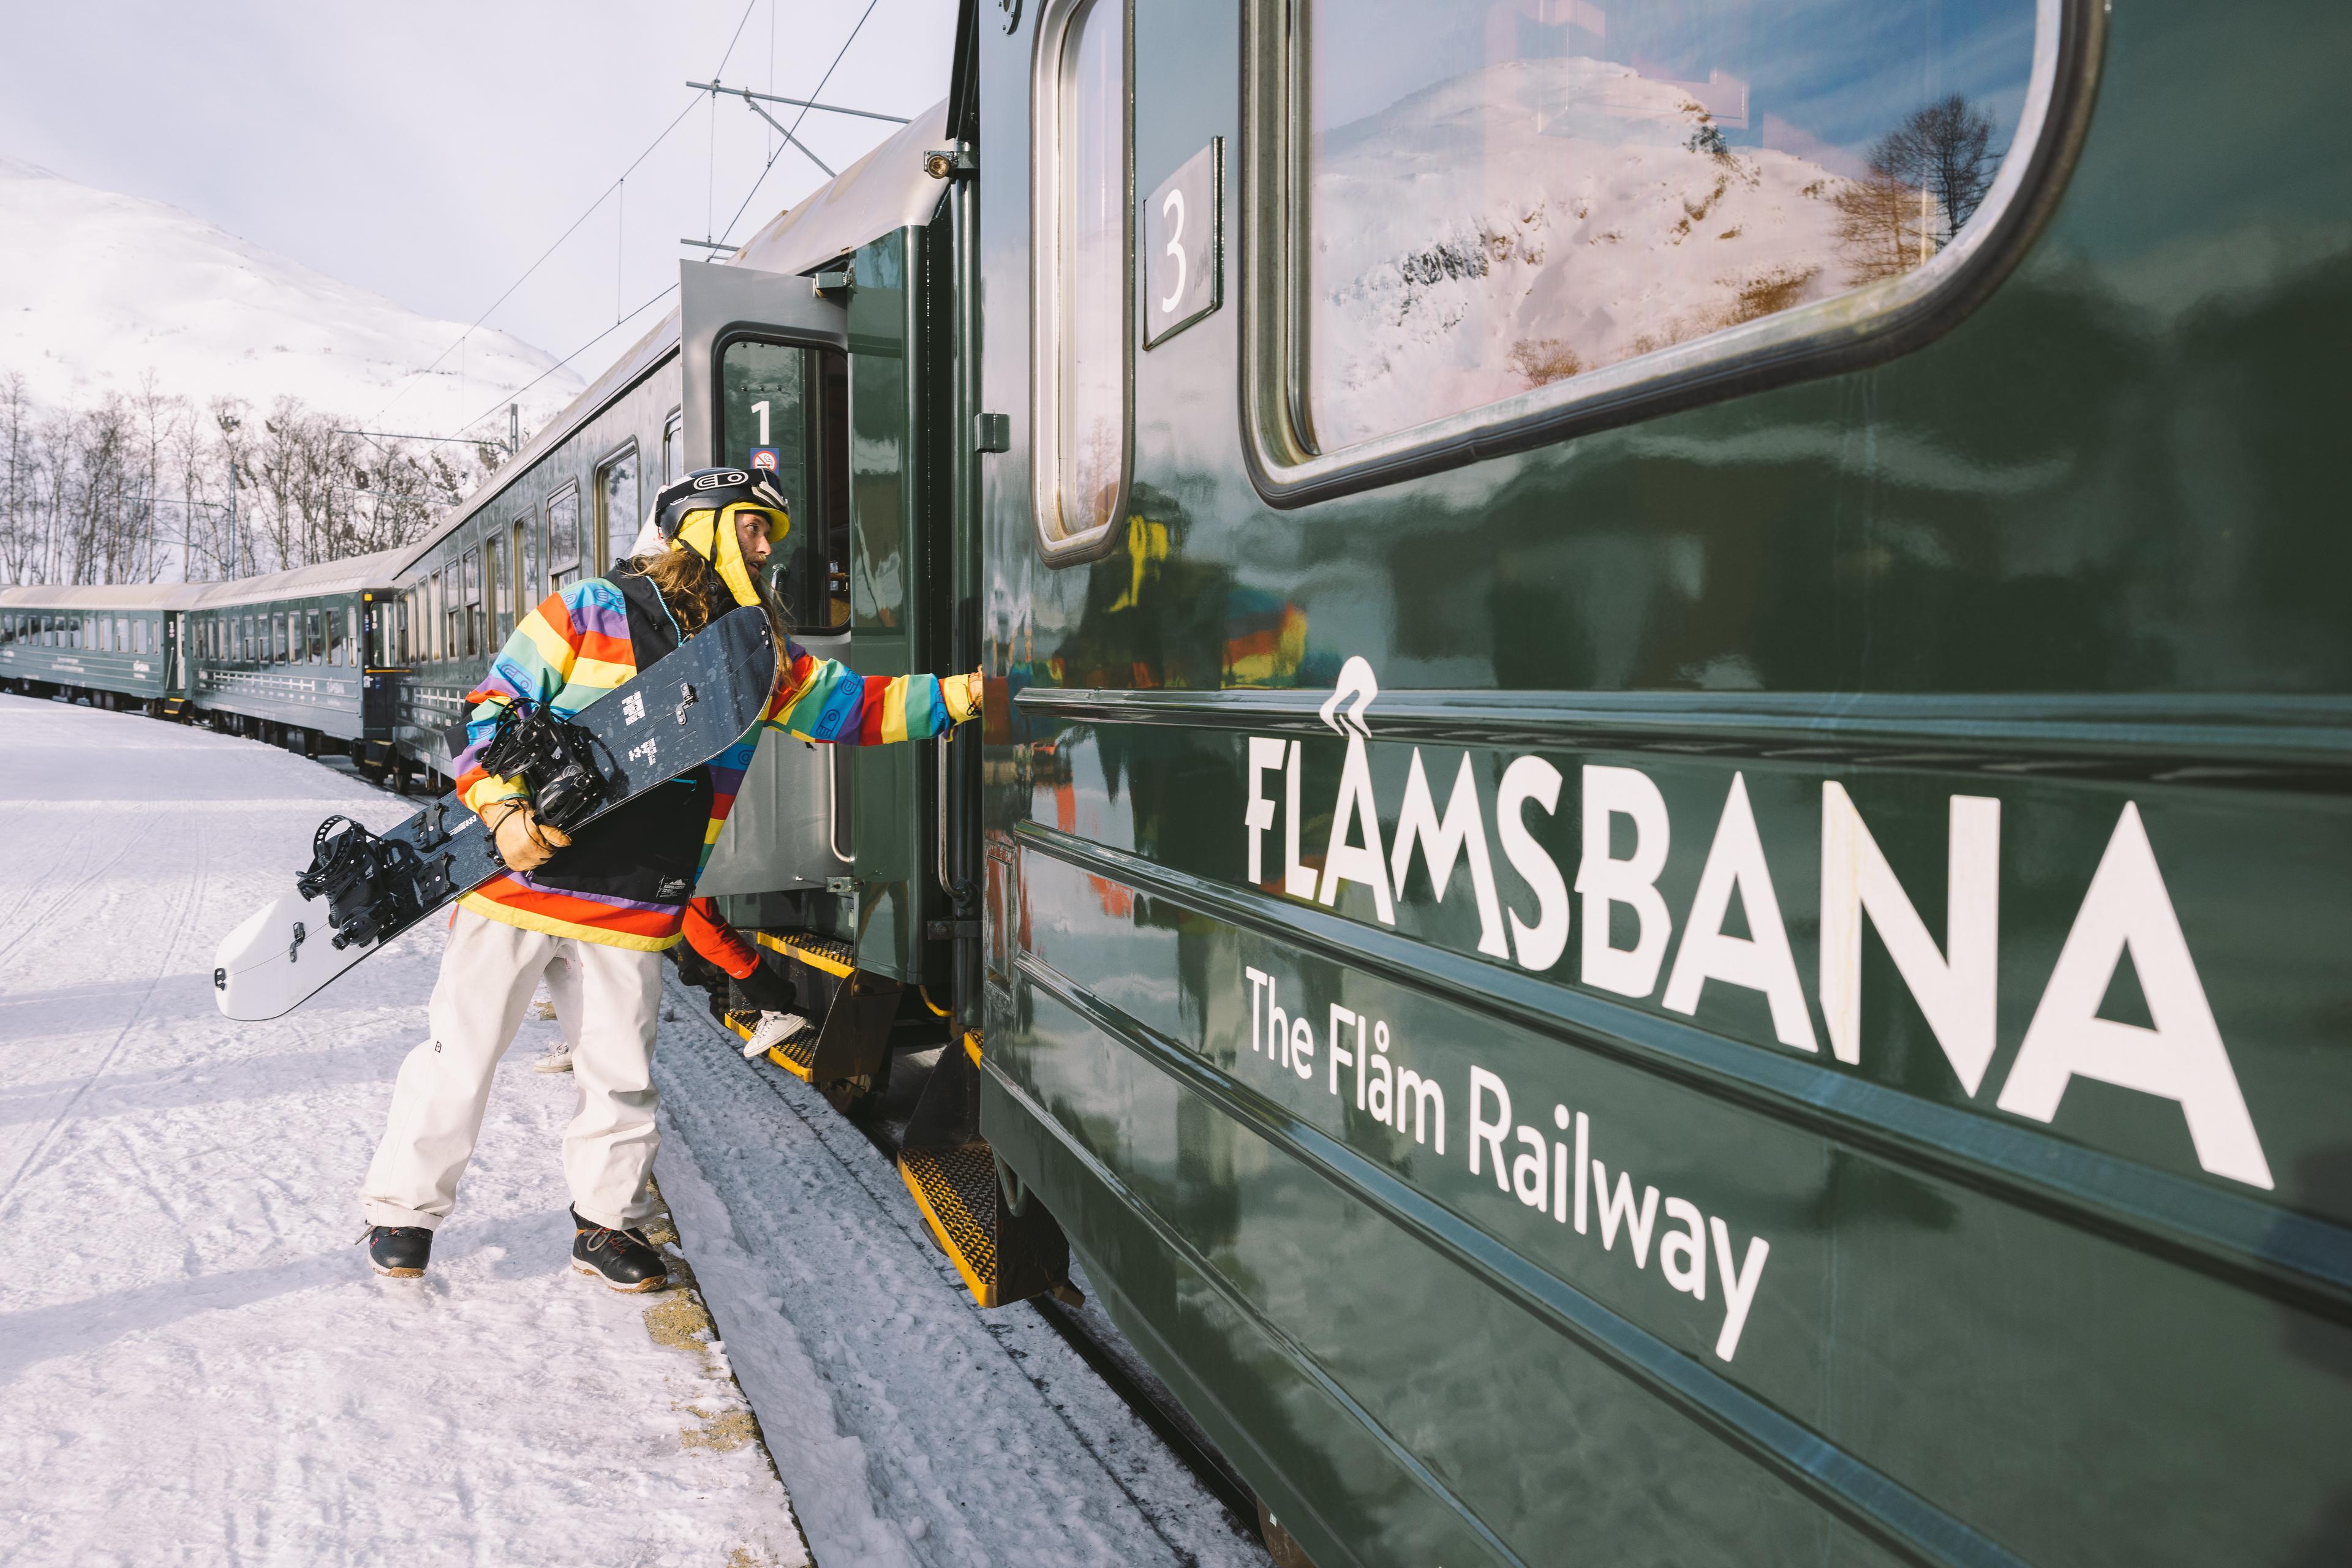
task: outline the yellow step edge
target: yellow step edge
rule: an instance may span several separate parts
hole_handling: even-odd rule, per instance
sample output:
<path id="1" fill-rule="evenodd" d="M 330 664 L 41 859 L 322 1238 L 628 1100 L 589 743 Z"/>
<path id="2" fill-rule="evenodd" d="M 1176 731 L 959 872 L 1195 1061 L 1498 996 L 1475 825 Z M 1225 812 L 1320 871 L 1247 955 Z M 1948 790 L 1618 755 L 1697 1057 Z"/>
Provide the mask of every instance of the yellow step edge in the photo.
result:
<path id="1" fill-rule="evenodd" d="M 982 1047 L 980 1035 L 974 1031 L 967 1031 L 963 1037 L 963 1047 L 970 1058 L 975 1066 L 980 1066 L 982 1058 Z"/>
<path id="2" fill-rule="evenodd" d="M 773 1047 L 765 1053 L 766 1059 L 805 1082 L 813 1082 L 811 1070 L 784 1057 Z M 725 1019 L 727 1026 L 748 1043 L 753 1032 L 752 1027 L 740 1022 L 737 1015 L 728 1014 Z"/>
<path id="3" fill-rule="evenodd" d="M 854 966 L 804 947 L 791 936 L 779 937 L 764 931 L 751 933 L 758 944 L 792 957 L 816 969 L 845 979 L 855 973 Z"/>
<path id="4" fill-rule="evenodd" d="M 935 1238 L 952 1262 L 978 1305 L 985 1310 L 998 1306 L 995 1280 L 992 1279 L 983 1282 L 954 1244 L 948 1226 L 934 1208 L 923 1187 L 908 1170 L 903 1153 L 898 1163 L 898 1173 L 917 1204 Z M 944 1187 L 946 1197 L 951 1200 L 954 1195 L 952 1187 Z"/>

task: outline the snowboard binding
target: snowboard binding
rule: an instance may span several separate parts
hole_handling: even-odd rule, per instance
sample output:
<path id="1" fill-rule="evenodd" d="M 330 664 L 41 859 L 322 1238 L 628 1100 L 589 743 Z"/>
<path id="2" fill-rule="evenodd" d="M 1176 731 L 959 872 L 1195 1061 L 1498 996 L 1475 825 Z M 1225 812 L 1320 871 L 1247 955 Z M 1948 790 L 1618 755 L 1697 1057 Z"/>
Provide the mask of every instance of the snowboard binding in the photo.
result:
<path id="1" fill-rule="evenodd" d="M 312 866 L 297 881 L 298 893 L 305 900 L 327 897 L 335 949 L 372 945 L 386 931 L 396 931 L 422 915 L 426 865 L 408 844 L 381 838 L 350 818 L 338 815 L 322 821 L 314 837 Z"/>
<path id="2" fill-rule="evenodd" d="M 613 791 L 613 781 L 596 761 L 597 738 L 583 726 L 557 717 L 545 706 L 514 703 L 498 715 L 496 731 L 478 761 L 492 774 L 522 779 L 539 821 L 566 833 L 601 809 Z"/>

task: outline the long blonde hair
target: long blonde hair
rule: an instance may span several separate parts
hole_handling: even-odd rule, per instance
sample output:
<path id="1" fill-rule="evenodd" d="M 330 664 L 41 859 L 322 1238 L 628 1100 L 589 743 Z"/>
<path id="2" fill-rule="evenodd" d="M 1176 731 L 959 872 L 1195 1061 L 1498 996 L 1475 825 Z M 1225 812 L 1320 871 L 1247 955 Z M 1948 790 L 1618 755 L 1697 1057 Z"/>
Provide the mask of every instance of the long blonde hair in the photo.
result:
<path id="1" fill-rule="evenodd" d="M 656 553 L 635 558 L 634 564 L 656 587 L 684 637 L 695 636 L 710 621 L 713 599 L 731 599 L 710 563 L 690 548 L 674 544 Z M 746 572 L 769 624 L 780 670 L 783 668 L 792 625 L 763 572 Z"/>

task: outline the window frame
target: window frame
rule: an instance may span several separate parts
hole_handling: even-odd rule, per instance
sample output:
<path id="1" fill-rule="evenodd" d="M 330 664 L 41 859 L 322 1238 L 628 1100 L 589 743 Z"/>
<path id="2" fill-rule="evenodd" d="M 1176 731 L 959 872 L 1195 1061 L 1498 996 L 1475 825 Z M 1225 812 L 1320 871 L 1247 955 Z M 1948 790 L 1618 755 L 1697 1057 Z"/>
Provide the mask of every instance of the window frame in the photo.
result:
<path id="1" fill-rule="evenodd" d="M 1033 47 L 1031 86 L 1031 408 L 1029 457 L 1032 522 L 1041 553 L 1048 566 L 1059 567 L 1097 559 L 1115 547 L 1132 491 L 1135 460 L 1136 302 L 1135 9 L 1133 0 L 1049 0 L 1039 14 Z M 1119 6 L 1122 16 L 1122 140 L 1120 206 L 1122 214 L 1121 459 L 1116 502 L 1106 521 L 1082 532 L 1055 537 L 1061 478 L 1058 445 L 1062 391 L 1060 353 L 1063 58 L 1072 23 L 1090 4 Z"/>
<path id="2" fill-rule="evenodd" d="M 2084 137 L 2107 21 L 2101 0 L 2037 0 L 2033 65 L 2012 144 L 2030 151 L 2005 159 L 1973 222 L 1936 257 L 1911 272 L 1698 337 L 1486 405 L 1322 453 L 1306 440 L 1307 230 L 1304 188 L 1307 153 L 1303 90 L 1307 28 L 1293 22 L 1303 0 L 1244 0 L 1244 125 L 1239 225 L 1243 450 L 1254 488 L 1269 506 L 1291 509 L 1684 409 L 1881 363 L 1927 344 L 1970 314 L 2009 274 L 2055 206 Z"/>
<path id="3" fill-rule="evenodd" d="M 589 539 L 595 522 L 589 516 L 582 487 L 576 479 L 567 479 L 557 486 L 541 510 L 543 515 L 545 571 L 538 576 L 547 584 L 546 593 L 556 592 L 562 573 L 571 571 L 574 582 L 586 574 L 584 558 L 593 552 Z M 573 554 L 568 562 L 559 562 L 555 555 L 556 543 L 554 524 L 557 510 L 569 497 L 572 510 Z M 532 598 L 532 608 L 544 597 L 543 594 Z M 602 468 L 595 471 L 601 479 Z"/>
<path id="4" fill-rule="evenodd" d="M 593 558 L 577 563 L 583 578 L 601 574 L 619 551 L 633 542 L 643 524 L 645 466 L 639 441 L 632 435 L 599 456 L 593 468 L 593 508 L 583 508 L 581 547 L 584 555 L 589 552 L 588 535 L 593 528 L 594 542 Z M 624 526 L 616 540 L 607 493 L 607 474 L 624 460 L 632 460 L 632 495 Z"/>

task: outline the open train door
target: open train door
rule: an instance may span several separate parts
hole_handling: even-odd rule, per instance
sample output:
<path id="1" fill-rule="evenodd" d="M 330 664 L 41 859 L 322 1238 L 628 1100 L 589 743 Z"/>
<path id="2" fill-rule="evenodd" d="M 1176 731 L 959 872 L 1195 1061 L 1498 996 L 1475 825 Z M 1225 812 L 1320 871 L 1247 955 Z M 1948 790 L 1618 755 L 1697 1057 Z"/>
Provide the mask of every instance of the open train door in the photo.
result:
<path id="1" fill-rule="evenodd" d="M 847 311 L 841 294 L 808 279 L 710 263 L 683 262 L 681 266 L 681 356 L 684 437 L 691 466 L 725 465 L 768 470 L 789 503 L 794 527 L 778 549 L 774 580 L 799 643 L 815 656 L 850 661 L 846 395 Z M 822 892 L 850 873 L 854 860 L 851 751 L 773 739 L 760 748 L 698 889 L 708 894 Z"/>
<path id="2" fill-rule="evenodd" d="M 717 464 L 768 472 L 789 503 L 793 527 L 772 561 L 772 577 L 797 642 L 811 654 L 858 667 L 904 660 L 904 649 L 865 647 L 853 655 L 850 309 L 855 271 L 795 276 L 732 265 L 686 262 L 682 265 L 681 359 L 684 437 L 691 465 Z M 861 854 L 853 803 L 880 782 L 884 801 L 900 793 L 888 773 L 875 780 L 876 764 L 853 746 L 820 746 L 774 734 L 760 746 L 697 891 L 720 899 L 730 919 L 795 959 L 802 1009 L 814 1022 L 774 1047 L 774 1058 L 814 1085 L 848 1100 L 868 1091 L 885 1069 L 892 1027 L 911 973 L 865 949 L 902 950 L 903 943 L 867 943 L 881 910 L 897 907 L 888 891 L 908 880 L 897 843 L 869 843 Z M 881 768 L 906 771 L 913 758 L 882 758 Z"/>

